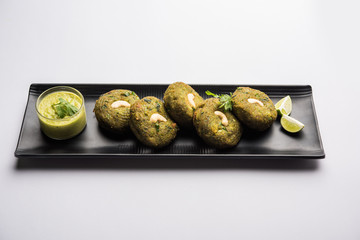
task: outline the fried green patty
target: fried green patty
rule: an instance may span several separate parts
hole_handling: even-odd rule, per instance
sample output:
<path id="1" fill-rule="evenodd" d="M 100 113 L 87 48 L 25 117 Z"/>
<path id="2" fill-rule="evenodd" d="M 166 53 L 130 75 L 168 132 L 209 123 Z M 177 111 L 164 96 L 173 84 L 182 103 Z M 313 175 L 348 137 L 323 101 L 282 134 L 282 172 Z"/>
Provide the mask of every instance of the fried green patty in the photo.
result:
<path id="1" fill-rule="evenodd" d="M 224 111 L 219 108 L 220 104 L 220 100 L 216 98 L 210 98 L 205 100 L 203 104 L 198 107 L 194 113 L 193 122 L 198 135 L 208 144 L 218 149 L 234 147 L 239 141 L 242 135 L 242 127 L 240 123 L 233 114 L 229 111 Z"/>
<path id="2" fill-rule="evenodd" d="M 167 89 L 164 94 L 164 99 L 165 107 L 167 111 L 172 118 L 176 122 L 181 126 L 188 127 L 186 128 L 192 127 L 193 123 L 192 122 L 194 112 L 197 107 L 203 102 L 203 98 L 190 86 L 182 82 L 176 82 L 170 85 L 169 85 Z"/>
<path id="3" fill-rule="evenodd" d="M 176 136 L 178 129 L 177 125 L 169 116 L 165 110 L 164 104 L 161 100 L 153 96 L 149 96 L 137 101 L 131 106 L 130 111 L 130 127 L 132 131 L 139 141 L 148 146 L 156 148 L 160 148 L 165 146 L 171 143 Z"/>
<path id="4" fill-rule="evenodd" d="M 119 89 L 115 89 L 101 95 L 95 104 L 94 111 L 95 115 L 100 127 L 114 132 L 121 133 L 126 131 L 129 129 L 130 107 L 136 100 L 140 100 L 136 93 L 130 90 Z"/>
<path id="5" fill-rule="evenodd" d="M 269 128 L 277 118 L 277 112 L 273 103 L 271 99 L 263 92 L 259 90 L 254 89 L 247 87 L 238 87 L 232 96 L 233 112 L 240 121 L 250 128 L 260 131 L 263 131 Z"/>

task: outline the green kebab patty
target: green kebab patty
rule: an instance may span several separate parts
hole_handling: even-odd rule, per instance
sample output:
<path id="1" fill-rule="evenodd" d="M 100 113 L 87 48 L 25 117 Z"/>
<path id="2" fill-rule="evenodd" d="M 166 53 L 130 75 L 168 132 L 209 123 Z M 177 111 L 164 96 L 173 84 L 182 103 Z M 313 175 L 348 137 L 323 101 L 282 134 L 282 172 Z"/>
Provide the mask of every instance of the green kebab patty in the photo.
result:
<path id="1" fill-rule="evenodd" d="M 263 131 L 269 128 L 277 118 L 277 112 L 273 103 L 271 99 L 263 92 L 259 90 L 248 87 L 238 87 L 232 96 L 232 102 L 233 112 L 240 121 L 250 128 L 259 131 Z"/>
<path id="2" fill-rule="evenodd" d="M 205 100 L 203 104 L 198 107 L 194 113 L 193 122 L 198 135 L 208 144 L 216 148 L 222 149 L 227 148 L 233 147 L 237 145 L 242 135 L 243 129 L 241 124 L 231 112 L 220 109 L 221 104 L 219 98 L 210 98 Z"/>
<path id="3" fill-rule="evenodd" d="M 164 103 L 159 99 L 155 97 L 151 96 L 147 96 L 137 101 L 131 106 L 130 111 L 130 127 L 132 131 L 139 141 L 146 145 L 150 147 L 159 148 L 169 145 L 176 136 L 177 132 L 179 129 L 177 125 L 169 116 L 165 110 Z"/>
<path id="4" fill-rule="evenodd" d="M 167 111 L 172 118 L 176 122 L 181 126 L 188 128 L 191 128 L 193 125 L 192 121 L 194 112 L 199 105 L 203 103 L 203 99 L 192 87 L 185 83 L 181 82 L 177 82 L 170 84 L 164 94 L 164 99 L 165 107 Z"/>
<path id="5" fill-rule="evenodd" d="M 115 133 L 123 133 L 129 130 L 130 108 L 131 104 L 140 99 L 139 98 L 136 93 L 130 90 L 120 89 L 115 89 L 101 95 L 96 101 L 95 106 L 93 111 L 95 115 L 100 127 Z"/>

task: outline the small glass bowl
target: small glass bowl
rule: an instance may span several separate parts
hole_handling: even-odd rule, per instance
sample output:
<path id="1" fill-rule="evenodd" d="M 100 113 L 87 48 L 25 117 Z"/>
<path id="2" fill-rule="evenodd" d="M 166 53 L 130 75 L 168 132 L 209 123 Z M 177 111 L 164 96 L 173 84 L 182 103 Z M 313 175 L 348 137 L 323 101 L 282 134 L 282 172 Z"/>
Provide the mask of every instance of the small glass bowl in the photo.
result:
<path id="1" fill-rule="evenodd" d="M 39 120 L 41 129 L 44 134 L 50 138 L 57 140 L 63 140 L 68 139 L 74 137 L 83 131 L 86 125 L 86 118 L 85 103 L 83 95 L 76 89 L 68 86 L 58 86 L 47 89 L 38 97 L 36 104 L 36 110 Z M 60 96 L 67 95 L 74 95 L 78 97 L 81 101 L 81 105 L 78 110 L 74 115 L 63 118 L 53 118 L 45 115 L 45 111 L 52 107 L 51 105 L 56 103 L 59 101 L 55 98 Z M 48 105 L 42 106 L 42 109 L 39 108 L 41 103 L 44 99 L 50 103 Z"/>

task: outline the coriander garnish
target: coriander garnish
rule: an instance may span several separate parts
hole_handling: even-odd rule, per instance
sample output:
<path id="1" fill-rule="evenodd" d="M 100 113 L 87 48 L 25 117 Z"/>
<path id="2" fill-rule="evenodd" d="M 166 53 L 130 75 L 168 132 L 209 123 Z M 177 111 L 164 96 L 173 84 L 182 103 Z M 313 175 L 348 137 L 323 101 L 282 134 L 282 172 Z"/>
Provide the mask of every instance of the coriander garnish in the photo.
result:
<path id="1" fill-rule="evenodd" d="M 212 96 L 216 98 L 219 98 L 221 105 L 219 106 L 225 110 L 223 111 L 231 111 L 232 109 L 232 103 L 231 101 L 232 97 L 232 93 L 227 94 L 223 94 L 219 95 L 213 93 L 208 90 L 205 93 L 210 96 Z"/>
<path id="2" fill-rule="evenodd" d="M 55 112 L 59 117 L 59 118 L 63 118 L 66 116 L 71 116 L 78 112 L 78 108 L 73 105 L 64 99 L 63 98 L 59 98 L 59 103 L 53 104 L 52 107 L 54 108 Z"/>

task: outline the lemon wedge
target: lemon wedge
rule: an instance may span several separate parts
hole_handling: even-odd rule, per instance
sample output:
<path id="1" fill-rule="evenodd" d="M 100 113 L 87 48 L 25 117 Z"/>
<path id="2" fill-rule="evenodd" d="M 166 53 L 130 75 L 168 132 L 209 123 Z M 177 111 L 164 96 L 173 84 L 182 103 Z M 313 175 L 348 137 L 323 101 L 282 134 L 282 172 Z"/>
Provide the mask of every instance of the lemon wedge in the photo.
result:
<path id="1" fill-rule="evenodd" d="M 294 118 L 291 117 L 286 115 L 283 115 L 280 120 L 281 126 L 287 131 L 293 133 L 295 133 L 300 131 L 304 128 L 304 124 Z"/>
<path id="2" fill-rule="evenodd" d="M 289 116 L 292 110 L 292 101 L 289 95 L 279 100 L 275 105 L 275 109 L 279 112 L 277 113 L 281 116 L 285 115 Z"/>

